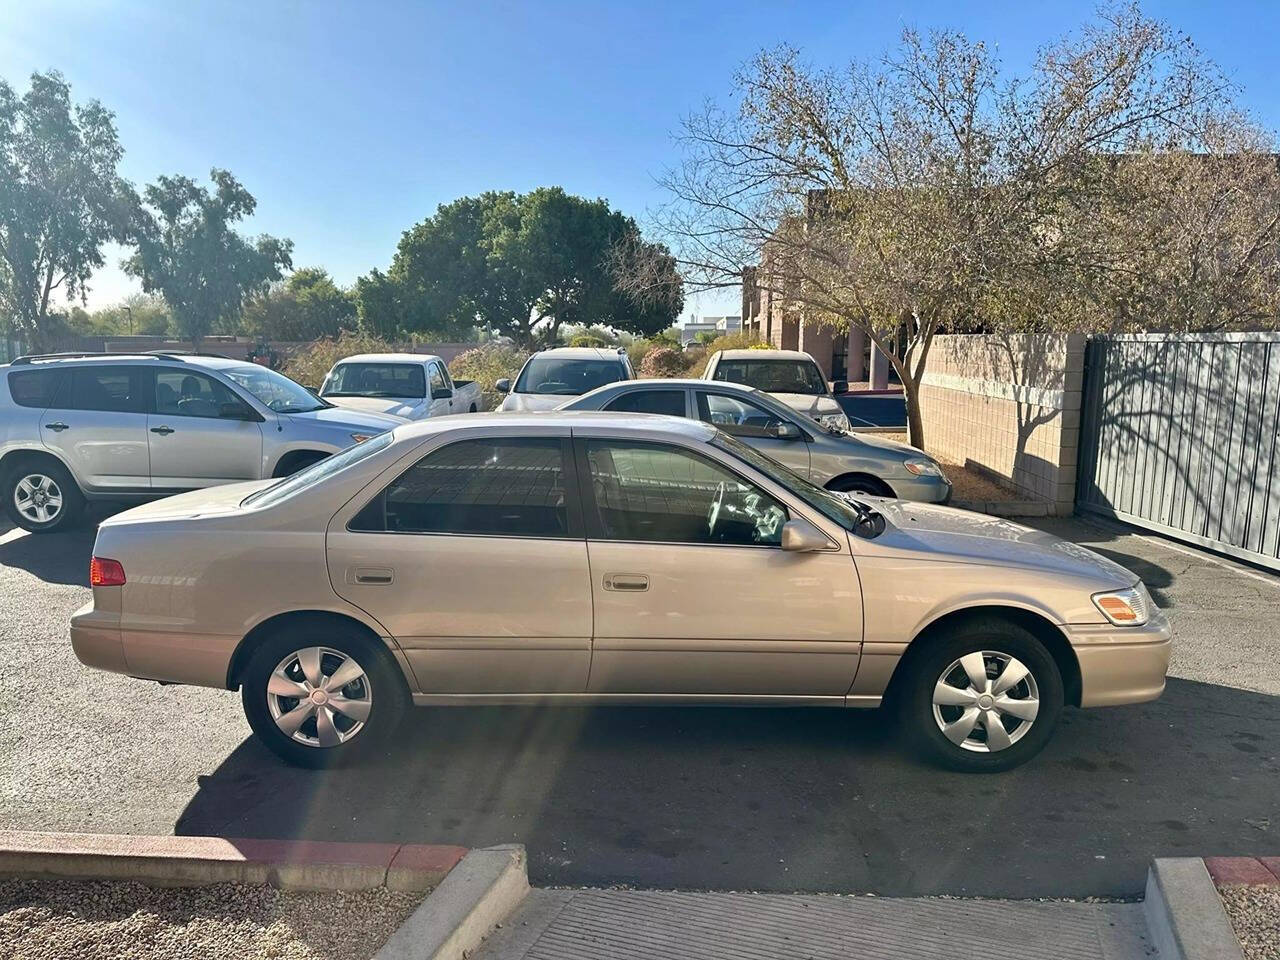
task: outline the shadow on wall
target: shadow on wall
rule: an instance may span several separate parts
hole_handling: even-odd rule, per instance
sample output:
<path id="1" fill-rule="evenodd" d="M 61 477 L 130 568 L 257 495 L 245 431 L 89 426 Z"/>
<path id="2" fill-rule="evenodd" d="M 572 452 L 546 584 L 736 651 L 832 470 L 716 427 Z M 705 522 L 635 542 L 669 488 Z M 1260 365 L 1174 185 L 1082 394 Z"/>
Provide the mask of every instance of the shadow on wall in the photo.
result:
<path id="1" fill-rule="evenodd" d="M 1280 461 L 1277 430 L 1280 425 L 1280 336 L 1244 335 L 1097 338 L 1090 343 L 1088 388 L 1083 400 L 1080 502 L 1103 510 L 1141 518 L 1275 560 L 1280 547 Z"/>

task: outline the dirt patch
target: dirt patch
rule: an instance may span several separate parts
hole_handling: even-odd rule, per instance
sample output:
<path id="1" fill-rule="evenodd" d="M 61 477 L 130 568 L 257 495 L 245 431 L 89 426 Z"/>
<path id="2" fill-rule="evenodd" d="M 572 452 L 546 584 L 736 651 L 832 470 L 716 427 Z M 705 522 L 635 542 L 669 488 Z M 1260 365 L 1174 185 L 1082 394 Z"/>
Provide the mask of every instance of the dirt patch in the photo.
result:
<path id="1" fill-rule="evenodd" d="M 13 960 L 163 960 L 183 958 L 206 960 L 368 960 L 422 900 L 424 893 L 393 893 L 383 888 L 354 892 L 288 892 L 269 887 L 228 884 L 193 887 L 155 888 L 131 882 L 0 880 L 0 955 Z"/>
<path id="2" fill-rule="evenodd" d="M 930 452 L 931 456 L 941 464 L 954 487 L 953 500 L 960 501 L 1015 501 L 1032 499 L 1029 495 L 1022 493 L 1010 484 L 999 482 L 990 476 L 953 458 Z M 908 442 L 906 433 L 885 433 L 878 436 L 905 444 Z"/>
<path id="3" fill-rule="evenodd" d="M 1233 928 L 1239 940 L 1246 960 L 1274 960 L 1280 956 L 1280 884 L 1266 885 L 1236 885 L 1219 887 L 1219 893 Z"/>

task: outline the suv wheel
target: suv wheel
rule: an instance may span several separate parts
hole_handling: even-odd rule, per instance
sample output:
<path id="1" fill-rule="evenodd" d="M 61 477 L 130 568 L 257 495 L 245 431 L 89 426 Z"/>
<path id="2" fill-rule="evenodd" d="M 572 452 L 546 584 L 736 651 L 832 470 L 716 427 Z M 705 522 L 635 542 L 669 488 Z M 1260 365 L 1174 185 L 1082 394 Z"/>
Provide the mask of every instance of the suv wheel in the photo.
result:
<path id="1" fill-rule="evenodd" d="M 292 765 L 316 768 L 332 766 L 364 755 L 384 744 L 402 718 L 409 699 L 402 674 L 390 656 L 358 628 L 322 621 L 286 626 L 258 646 L 241 676 L 242 700 L 246 716 L 257 737 L 269 748 Z"/>
<path id="2" fill-rule="evenodd" d="M 998 772 L 1018 766 L 1036 755 L 1050 739 L 1064 703 L 1063 685 L 1057 665 L 1043 643 L 1030 632 L 1014 624 L 994 619 L 966 623 L 934 642 L 912 662 L 902 703 L 906 733 L 922 753 L 947 768 L 968 772 Z"/>
<path id="3" fill-rule="evenodd" d="M 15 524 L 28 531 L 42 533 L 66 529 L 77 521 L 84 508 L 84 499 L 71 475 L 59 464 L 43 462 L 30 462 L 19 466 L 7 475 L 3 485 L 6 510 Z"/>

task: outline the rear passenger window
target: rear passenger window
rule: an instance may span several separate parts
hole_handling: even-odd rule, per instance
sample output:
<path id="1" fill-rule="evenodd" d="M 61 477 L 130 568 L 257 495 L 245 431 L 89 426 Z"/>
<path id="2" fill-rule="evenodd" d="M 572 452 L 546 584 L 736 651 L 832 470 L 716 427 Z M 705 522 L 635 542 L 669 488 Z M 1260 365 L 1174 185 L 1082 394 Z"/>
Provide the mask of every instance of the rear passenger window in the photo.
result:
<path id="1" fill-rule="evenodd" d="M 26 407 L 47 408 L 51 403 L 61 371 L 45 369 L 10 373 L 8 379 L 11 396 L 16 404 Z"/>
<path id="2" fill-rule="evenodd" d="M 134 369 L 126 366 L 111 367 L 77 367 L 68 372 L 70 390 L 64 383 L 58 397 L 68 397 L 63 405 L 67 409 L 129 413 L 142 413 L 144 409 L 139 382 L 142 378 L 135 375 Z"/>
<path id="3" fill-rule="evenodd" d="M 605 409 L 611 411 L 647 413 L 681 417 L 686 415 L 685 395 L 683 391 L 675 390 L 647 390 L 643 391 L 631 391 L 624 393 L 606 405 Z"/>
<path id="4" fill-rule="evenodd" d="M 350 523 L 352 530 L 421 533 L 560 538 L 568 536 L 562 441 L 555 438 L 502 438 L 459 441 L 433 452 L 402 474 Z"/>

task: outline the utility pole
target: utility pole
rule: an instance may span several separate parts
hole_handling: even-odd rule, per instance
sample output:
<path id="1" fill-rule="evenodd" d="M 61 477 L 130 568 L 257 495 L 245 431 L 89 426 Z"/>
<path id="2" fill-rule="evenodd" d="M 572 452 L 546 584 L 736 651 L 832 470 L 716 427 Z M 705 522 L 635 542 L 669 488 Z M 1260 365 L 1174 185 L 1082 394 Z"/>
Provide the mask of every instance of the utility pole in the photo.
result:
<path id="1" fill-rule="evenodd" d="M 126 312 L 128 320 L 128 327 L 129 335 L 133 336 L 133 324 L 131 307 L 125 305 L 121 308 Z"/>

